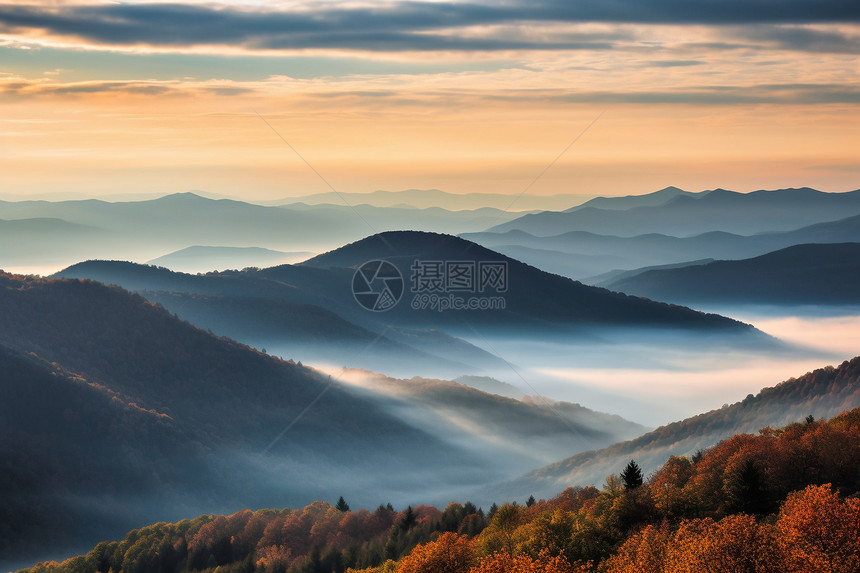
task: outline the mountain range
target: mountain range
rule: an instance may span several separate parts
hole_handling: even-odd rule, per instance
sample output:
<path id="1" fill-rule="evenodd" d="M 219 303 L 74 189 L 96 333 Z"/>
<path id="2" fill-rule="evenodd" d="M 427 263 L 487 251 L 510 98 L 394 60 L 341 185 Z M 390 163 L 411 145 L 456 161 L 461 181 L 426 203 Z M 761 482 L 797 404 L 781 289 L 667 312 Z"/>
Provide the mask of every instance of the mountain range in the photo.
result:
<path id="1" fill-rule="evenodd" d="M 424 192 L 370 194 L 377 205 L 260 205 L 183 193 L 148 201 L 0 202 L 0 265 L 56 264 L 87 252 L 97 255 L 46 278 L 0 273 L 0 565 L 66 555 L 147 523 L 255 507 L 298 506 L 343 495 L 356 505 L 444 503 L 456 498 L 479 502 L 553 496 L 570 485 L 597 484 L 635 458 L 648 473 L 672 455 L 691 455 L 733 434 L 798 421 L 809 415 L 823 419 L 860 404 L 860 358 L 783 382 L 733 405 L 650 430 L 637 423 L 583 407 L 594 388 L 576 378 L 589 368 L 628 369 L 647 353 L 646 367 L 684 369 L 690 348 L 704 364 L 724 350 L 750 354 L 786 347 L 749 324 L 677 305 L 688 302 L 855 303 L 860 281 L 860 192 L 833 194 L 797 189 L 739 194 L 723 190 L 695 193 L 671 187 L 649 195 L 594 199 L 563 211 L 524 214 L 490 208 L 452 211 L 416 204 Z M 568 402 L 543 398 L 541 370 L 570 372 Z M 464 233 L 462 237 L 425 230 L 383 230 L 405 226 Z M 570 279 L 587 275 L 608 289 Z M 630 398 L 613 387 L 615 406 Z M 304 262 L 280 264 L 282 256 L 301 257 Z M 385 203 L 412 197 L 416 205 Z M 430 192 L 427 202 L 452 198 Z M 491 201 L 491 193 L 467 199 Z"/>
<path id="2" fill-rule="evenodd" d="M 835 243 L 831 244 L 801 244 L 749 259 L 734 261 L 716 261 L 676 268 L 654 269 L 608 281 L 607 288 L 653 299 L 686 304 L 716 303 L 751 304 L 816 304 L 821 305 L 860 304 L 860 243 Z"/>
<path id="3" fill-rule="evenodd" d="M 518 214 L 491 208 L 454 211 L 437 208 L 390 207 L 294 204 L 287 206 L 263 206 L 235 200 L 205 198 L 192 193 L 179 193 L 151 200 L 118 202 L 95 200 L 63 201 L 0 201 L 0 238 L 4 239 L 4 248 L 0 253 L 0 268 L 53 266 L 55 270 L 79 261 L 93 258 L 150 261 L 171 252 L 194 246 L 249 248 L 253 247 L 290 252 L 303 251 L 320 252 L 358 239 L 370 233 L 405 228 L 451 233 L 482 230 L 491 225 L 508 220 Z M 223 258 L 206 270 L 224 268 Z"/>
<path id="4" fill-rule="evenodd" d="M 410 189 L 397 191 L 378 190 L 366 193 L 328 192 L 260 202 L 267 205 L 287 205 L 298 203 L 313 205 L 325 204 L 341 206 L 348 205 L 371 205 L 377 207 L 407 207 L 421 209 L 435 207 L 456 211 L 489 208 L 515 212 L 538 210 L 562 210 L 581 203 L 593 196 L 581 194 L 525 195 L 521 196 L 497 193 L 451 193 L 436 189 Z"/>
<path id="5" fill-rule="evenodd" d="M 720 231 L 711 231 L 686 237 L 679 237 L 656 233 L 625 237 L 581 231 L 571 231 L 551 236 L 538 236 L 518 230 L 502 232 L 462 233 L 462 237 L 517 258 L 546 270 L 602 286 L 623 270 L 633 270 L 645 267 L 692 262 L 708 259 L 740 259 L 753 257 L 798 244 L 817 243 L 860 242 L 860 215 L 853 215 L 788 231 L 741 235 Z"/>
<path id="6" fill-rule="evenodd" d="M 135 291 L 200 327 L 286 357 L 299 357 L 303 360 L 370 369 L 403 376 L 419 374 L 448 377 L 476 373 L 479 368 L 505 365 L 501 359 L 473 344 L 503 331 L 527 339 L 593 338 L 595 331 L 633 328 L 671 330 L 717 336 L 746 343 L 766 338 L 749 326 L 729 319 L 594 288 L 535 268 L 454 236 L 417 232 L 390 232 L 375 235 L 295 265 L 193 275 L 124 262 L 94 261 L 77 264 L 54 275 L 58 278 L 90 279 Z M 502 264 L 507 282 L 502 292 L 489 287 L 483 292 L 414 292 L 414 261 L 466 261 L 475 273 L 482 263 Z M 390 261 L 400 273 L 401 301 L 386 312 L 372 312 L 360 305 L 352 291 L 358 265 L 375 260 Z M 491 310 L 438 310 L 432 302 L 454 296 L 495 301 L 504 307 Z"/>
<path id="7" fill-rule="evenodd" d="M 843 193 L 826 193 L 809 188 L 765 190 L 743 193 L 720 189 L 692 194 L 670 189 L 657 192 L 659 200 L 649 205 L 645 198 L 621 198 L 605 199 L 592 206 L 586 204 L 561 212 L 545 212 L 525 215 L 493 227 L 488 231 L 499 232 L 518 230 L 541 236 L 550 236 L 572 231 L 579 231 L 627 237 L 650 233 L 660 233 L 678 237 L 692 236 L 711 231 L 720 231 L 745 235 L 767 232 L 787 231 L 822 222 L 831 221 L 860 213 L 860 190 Z M 613 203 L 622 208 L 607 208 L 606 204 Z"/>
<path id="8" fill-rule="evenodd" d="M 558 457 L 561 451 L 583 450 L 640 434 L 642 426 L 572 404 L 514 400 L 442 380 L 397 380 L 371 375 L 372 383 L 347 382 L 348 372 L 328 374 L 273 357 L 183 322 L 160 306 L 122 289 L 90 281 L 39 278 L 0 274 L 0 381 L 4 398 L 0 403 L 0 458 L 3 464 L 0 522 L 16 526 L 0 528 L 0 562 L 67 553 L 148 522 L 247 507 L 303 504 L 337 491 L 367 506 L 377 503 L 380 490 L 394 503 L 447 499 L 453 492 L 522 472 L 522 467 Z M 474 424 L 451 425 L 450 419 L 467 411 Z"/>

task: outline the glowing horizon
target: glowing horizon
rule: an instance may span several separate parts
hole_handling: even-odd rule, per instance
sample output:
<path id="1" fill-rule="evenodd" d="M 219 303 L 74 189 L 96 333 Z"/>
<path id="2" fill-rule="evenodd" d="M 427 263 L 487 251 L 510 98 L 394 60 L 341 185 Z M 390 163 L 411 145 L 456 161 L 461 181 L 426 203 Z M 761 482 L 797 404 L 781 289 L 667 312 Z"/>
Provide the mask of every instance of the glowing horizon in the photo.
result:
<path id="1" fill-rule="evenodd" d="M 449 2 L 200 3 L 0 3 L 0 96 L 3 100 L 0 183 L 4 194 L 24 196 L 65 193 L 93 196 L 201 191 L 254 201 L 328 192 L 329 188 L 256 116 L 261 115 L 341 192 L 435 188 L 454 193 L 487 192 L 518 194 L 600 113 L 602 118 L 528 191 L 533 194 L 623 195 L 647 193 L 671 185 L 695 192 L 720 187 L 740 191 L 807 186 L 834 193 L 860 188 L 860 27 L 858 10 L 841 2 L 782 3 L 777 13 L 767 1 L 687 4 L 695 9 L 679 10 L 668 0 L 619 3 L 627 12 L 609 10 L 599 3 L 492 4 Z"/>

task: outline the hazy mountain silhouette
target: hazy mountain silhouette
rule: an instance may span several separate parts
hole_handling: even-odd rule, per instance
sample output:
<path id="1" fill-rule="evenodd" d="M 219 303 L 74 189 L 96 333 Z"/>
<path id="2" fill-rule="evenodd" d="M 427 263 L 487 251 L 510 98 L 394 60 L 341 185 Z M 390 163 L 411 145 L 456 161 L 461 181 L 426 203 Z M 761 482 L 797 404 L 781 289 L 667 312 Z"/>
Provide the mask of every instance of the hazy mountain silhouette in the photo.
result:
<path id="1" fill-rule="evenodd" d="M 611 288 L 610 285 L 614 282 L 633 277 L 648 271 L 655 270 L 677 269 L 686 267 L 704 265 L 715 261 L 712 259 L 706 259 L 661 265 L 659 265 L 626 271 L 622 270 L 611 271 L 588 279 L 587 283 L 606 288 Z"/>
<path id="2" fill-rule="evenodd" d="M 740 234 L 786 231 L 813 224 L 860 214 L 860 190 L 844 193 L 826 193 L 807 188 L 739 193 L 720 189 L 693 195 L 678 195 L 663 204 L 635 207 L 623 210 L 589 207 L 585 207 L 566 212 L 548 212 L 525 215 L 515 220 L 492 227 L 489 231 L 502 232 L 516 229 L 540 236 L 551 236 L 573 231 L 579 231 L 628 237 L 649 233 L 659 233 L 680 237 L 692 236 L 709 231 L 721 231 Z"/>
<path id="3" fill-rule="evenodd" d="M 314 254 L 308 251 L 290 252 L 278 251 L 256 247 L 237 247 L 203 246 L 194 245 L 150 260 L 147 264 L 165 267 L 176 271 L 194 273 L 218 270 L 235 269 L 250 267 L 264 267 L 287 263 L 297 262 L 310 257 Z"/>
<path id="4" fill-rule="evenodd" d="M 803 421 L 806 416 L 812 415 L 817 419 L 826 419 L 860 405 L 860 356 L 835 368 L 829 366 L 765 389 L 754 396 L 750 394 L 741 402 L 660 427 L 633 440 L 619 443 L 603 449 L 581 453 L 523 476 L 515 481 L 491 488 L 491 494 L 503 499 L 520 498 L 532 494 L 538 497 L 550 497 L 572 485 L 601 485 L 609 474 L 618 473 L 631 459 L 635 459 L 646 474 L 657 469 L 672 455 L 692 455 L 738 433 L 758 433 L 760 428 L 785 426 L 790 423 Z"/>
<path id="5" fill-rule="evenodd" d="M 537 467 L 576 451 L 583 451 L 611 444 L 621 439 L 628 439 L 644 434 L 648 428 L 617 416 L 593 411 L 578 404 L 551 401 L 541 397 L 525 397 L 518 399 L 488 393 L 458 382 L 417 377 L 397 379 L 366 371 L 348 370 L 340 377 L 344 382 L 364 390 L 368 397 L 384 405 L 386 410 L 407 422 L 418 425 L 433 435 L 462 445 L 481 456 L 506 466 L 514 476 L 520 473 L 523 467 Z"/>
<path id="6" fill-rule="evenodd" d="M 860 304 L 860 243 L 838 243 L 834 244 L 807 244 L 794 246 L 757 257 L 738 261 L 718 261 L 672 269 L 650 270 L 612 281 L 606 286 L 611 289 L 659 300 L 678 302 L 715 302 L 785 304 Z"/>
<path id="7" fill-rule="evenodd" d="M 332 290 L 339 293 L 343 285 L 332 285 L 328 271 L 293 265 L 277 267 L 281 276 L 286 268 L 294 272 L 290 280 L 270 276 L 271 270 L 257 271 L 253 269 L 196 275 L 175 272 L 163 268 L 118 261 L 89 261 L 74 265 L 56 274 L 55 278 L 83 278 L 116 285 L 141 294 L 197 326 L 284 357 L 295 357 L 305 361 L 381 370 L 397 375 L 415 375 L 418 371 L 440 376 L 456 376 L 472 371 L 478 366 L 491 366 L 501 364 L 498 358 L 462 340 L 448 336 L 441 332 L 389 327 L 377 328 L 377 324 L 347 320 L 333 311 L 345 305 L 342 300 L 334 304 Z M 360 311 L 348 290 L 342 294 Z"/>
<path id="8" fill-rule="evenodd" d="M 786 232 L 760 234 L 745 236 L 716 231 L 681 238 L 655 233 L 630 237 L 621 237 L 574 231 L 551 237 L 539 237 L 517 230 L 500 233 L 463 233 L 462 237 L 510 255 L 517 254 L 524 262 L 596 285 L 605 286 L 606 277 L 598 276 L 612 271 L 635 270 L 650 266 L 683 263 L 705 259 L 740 259 L 752 257 L 797 244 L 812 243 L 860 242 L 860 215 L 817 224 Z"/>
<path id="9" fill-rule="evenodd" d="M 0 202 L 0 220 L 43 219 L 62 219 L 67 225 L 57 222 L 51 236 L 27 229 L 21 222 L 0 229 L 0 236 L 8 237 L 7 247 L 0 255 L 0 268 L 12 266 L 65 266 L 86 259 L 114 259 L 147 261 L 192 245 L 217 245 L 227 247 L 256 247 L 288 252 L 301 251 L 320 252 L 378 231 L 403 228 L 447 232 L 477 231 L 516 216 L 496 209 L 484 208 L 462 211 L 382 207 L 359 205 L 352 208 L 341 205 L 294 205 L 290 207 L 263 206 L 235 200 L 205 198 L 193 193 L 179 193 L 151 200 L 114 202 L 100 200 Z M 73 230 L 68 224 L 101 229 L 101 234 L 87 234 L 79 227 Z M 229 266 L 255 266 L 253 262 Z"/>
<path id="10" fill-rule="evenodd" d="M 0 252 L 0 269 L 4 266 L 36 266 L 40 264 L 52 264 L 76 257 L 82 251 L 113 240 L 112 234 L 99 227 L 74 223 L 58 218 L 24 218 L 26 219 L 0 220 L 0 242 L 4 246 Z"/>
<path id="11" fill-rule="evenodd" d="M 698 196 L 708 193 L 707 191 L 698 193 L 692 193 L 673 186 L 669 186 L 658 191 L 642 195 L 633 195 L 614 197 L 597 197 L 577 206 L 565 210 L 565 212 L 573 212 L 588 208 L 593 208 L 611 210 L 625 210 L 638 207 L 653 206 L 663 205 L 679 196 L 687 196 L 691 197 Z"/>
<path id="12" fill-rule="evenodd" d="M 365 193 L 342 193 L 328 192 L 281 199 L 276 201 L 268 201 L 264 204 L 285 205 L 299 202 L 311 205 L 327 204 L 341 206 L 348 205 L 372 205 L 378 207 L 410 207 L 420 209 L 435 207 L 456 211 L 489 208 L 514 211 L 537 210 L 562 210 L 581 203 L 591 196 L 572 194 L 561 194 L 548 196 L 530 195 L 519 197 L 510 194 L 492 193 L 467 193 L 463 194 L 446 192 L 436 189 L 410 189 L 398 191 L 379 190 Z"/>
<path id="13" fill-rule="evenodd" d="M 709 315 L 681 307 L 656 303 L 589 286 L 545 272 L 465 240 L 448 235 L 408 231 L 374 235 L 296 265 L 284 265 L 267 269 L 199 276 L 182 275 L 159 269 L 124 263 L 94 262 L 76 265 L 58 273 L 58 277 L 87 278 L 120 285 L 130 290 L 240 296 L 313 305 L 324 308 L 360 326 L 379 332 L 392 326 L 404 328 L 439 328 L 454 333 L 471 331 L 473 325 L 517 328 L 519 332 L 533 331 L 551 334 L 562 331 L 585 333 L 591 327 L 646 327 L 691 329 L 704 332 L 743 333 L 758 332 L 747 325 L 716 315 Z M 441 312 L 432 308 L 413 308 L 411 287 L 412 267 L 415 260 L 444 261 L 500 262 L 507 265 L 508 281 L 507 290 L 500 294 L 489 287 L 485 293 L 461 293 L 472 296 L 479 294 L 504 298 L 505 309 L 479 311 Z M 404 281 L 403 299 L 393 308 L 385 312 L 369 312 L 357 303 L 352 291 L 357 266 L 376 259 L 385 259 L 397 266 Z"/>
<path id="14" fill-rule="evenodd" d="M 654 304 L 650 302 L 582 284 L 569 279 L 542 271 L 458 237 L 429 233 L 403 231 L 378 234 L 305 261 L 299 267 L 324 270 L 337 279 L 327 281 L 332 285 L 351 280 L 357 266 L 375 259 L 385 259 L 397 266 L 406 283 L 412 283 L 414 261 L 448 261 L 501 262 L 507 265 L 508 283 L 506 293 L 497 293 L 488 287 L 486 295 L 503 295 L 506 307 L 501 310 L 465 312 L 440 312 L 431 308 L 417 309 L 411 304 L 400 304 L 385 313 L 363 313 L 367 320 L 397 320 L 399 324 L 468 329 L 470 324 L 516 327 L 522 330 L 551 330 L 561 328 L 586 328 L 590 326 L 620 326 L 670 327 L 708 331 L 745 332 L 752 328 L 726 318 L 697 312 L 686 308 Z M 293 275 L 294 266 L 262 270 L 261 275 L 299 284 L 300 277 Z M 417 293 L 406 292 L 406 303 Z M 353 304 L 350 312 L 358 312 Z M 338 304 L 345 298 L 340 294 Z M 407 284 L 406 289 L 416 286 Z M 338 292 L 347 290 L 342 286 Z"/>

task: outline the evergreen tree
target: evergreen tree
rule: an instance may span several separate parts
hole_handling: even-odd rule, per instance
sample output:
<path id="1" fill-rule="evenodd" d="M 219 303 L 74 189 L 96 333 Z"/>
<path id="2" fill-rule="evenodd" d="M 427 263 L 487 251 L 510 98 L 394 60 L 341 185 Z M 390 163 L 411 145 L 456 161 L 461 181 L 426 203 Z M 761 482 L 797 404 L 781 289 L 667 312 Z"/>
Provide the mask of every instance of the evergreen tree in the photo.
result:
<path id="1" fill-rule="evenodd" d="M 414 526 L 416 522 L 416 517 L 412 508 L 410 504 L 407 509 L 402 519 L 400 526 L 404 531 L 408 530 Z"/>
<path id="2" fill-rule="evenodd" d="M 626 490 L 631 490 L 643 485 L 643 477 L 641 469 L 637 463 L 633 460 L 631 460 L 620 474 L 620 477 Z"/>
<path id="3" fill-rule="evenodd" d="M 526 503 L 526 506 L 529 507 L 533 506 L 536 502 L 536 501 L 533 495 L 531 495 L 528 499 Z"/>
<path id="4" fill-rule="evenodd" d="M 742 466 L 727 477 L 725 488 L 732 512 L 741 512 L 749 514 L 760 514 L 765 513 L 769 510 L 768 497 L 763 487 L 761 471 L 752 459 L 747 459 Z"/>
<path id="5" fill-rule="evenodd" d="M 347 512 L 351 510 L 349 506 L 344 499 L 343 496 L 340 496 L 336 505 L 335 506 L 336 509 L 343 512 Z"/>

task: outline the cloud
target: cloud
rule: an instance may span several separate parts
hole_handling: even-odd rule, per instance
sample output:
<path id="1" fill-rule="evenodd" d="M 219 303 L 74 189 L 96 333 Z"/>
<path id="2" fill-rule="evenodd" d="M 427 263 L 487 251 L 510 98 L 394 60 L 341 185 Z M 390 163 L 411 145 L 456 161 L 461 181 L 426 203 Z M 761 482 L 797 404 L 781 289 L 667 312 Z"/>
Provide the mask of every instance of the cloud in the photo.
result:
<path id="1" fill-rule="evenodd" d="M 687 67 L 692 66 L 705 65 L 707 62 L 699 60 L 666 60 L 662 61 L 652 61 L 647 64 L 654 67 Z"/>
<path id="2" fill-rule="evenodd" d="M 102 94 L 121 95 L 161 96 L 185 96 L 194 97 L 203 94 L 210 94 L 222 97 L 230 97 L 253 93 L 255 89 L 233 85 L 211 85 L 205 82 L 167 82 L 121 81 L 62 82 L 37 80 L 25 80 L 15 78 L 5 82 L 0 81 L 0 96 L 12 97 L 53 96 L 86 96 Z"/>
<path id="3" fill-rule="evenodd" d="M 809 52 L 842 53 L 860 54 L 860 35 L 851 35 L 839 30 L 824 30 L 807 27 L 795 26 L 763 26 L 755 29 L 754 36 L 756 40 L 765 42 L 774 48 L 790 50 L 799 50 Z M 737 35 L 744 34 L 740 30 Z"/>
<path id="4" fill-rule="evenodd" d="M 598 91 L 592 90 L 573 91 L 569 90 L 536 90 L 483 95 L 484 99 L 517 102 L 517 101 L 571 103 L 618 104 L 684 104 L 707 105 L 768 104 L 796 105 L 801 104 L 860 104 L 860 88 L 853 84 L 769 84 L 752 86 L 730 85 L 699 86 L 662 90 L 633 90 L 629 91 L 613 90 Z"/>
<path id="5" fill-rule="evenodd" d="M 800 0 L 694 0 L 618 0 L 611 2 L 599 0 L 547 0 L 530 4 L 514 2 L 498 5 L 472 3 L 398 2 L 381 7 L 323 8 L 298 10 L 244 9 L 222 5 L 193 5 L 177 3 L 36 6 L 0 5 L 0 31 L 9 34 L 42 35 L 77 38 L 97 45 L 179 47 L 210 45 L 241 46 L 250 49 L 348 49 L 372 51 L 472 51 L 608 49 L 614 46 L 612 34 L 602 34 L 602 39 L 586 34 L 541 34 L 547 25 L 595 23 L 634 24 L 761 25 L 832 23 L 840 24 L 860 22 L 860 3 L 853 0 L 825 0 L 813 3 Z M 767 40 L 801 49 L 842 50 L 840 35 L 769 28 Z M 539 32 L 532 34 L 508 34 L 506 28 L 516 24 Z M 748 29 L 748 38 L 756 35 Z"/>

